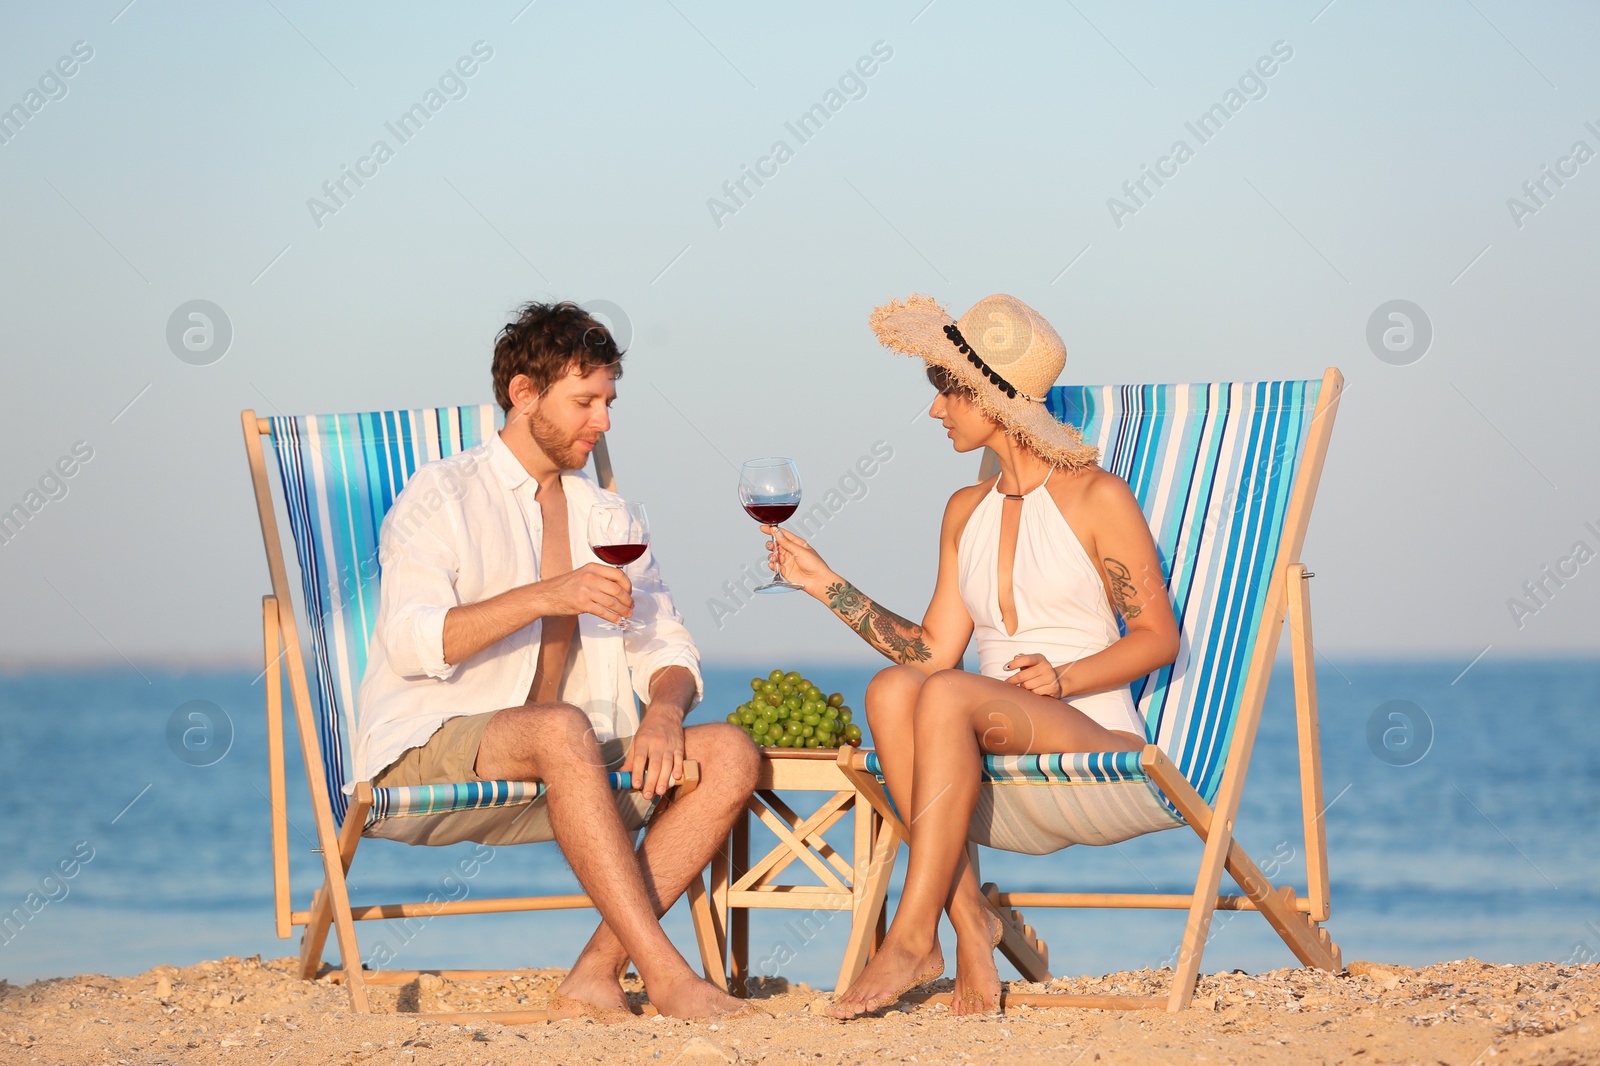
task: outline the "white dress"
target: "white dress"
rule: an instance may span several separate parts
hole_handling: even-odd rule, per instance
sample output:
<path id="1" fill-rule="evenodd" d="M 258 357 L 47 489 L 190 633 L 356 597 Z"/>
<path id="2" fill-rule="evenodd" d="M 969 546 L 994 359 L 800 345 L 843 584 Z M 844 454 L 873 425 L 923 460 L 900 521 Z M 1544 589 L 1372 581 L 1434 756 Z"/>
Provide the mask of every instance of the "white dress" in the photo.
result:
<path id="1" fill-rule="evenodd" d="M 1017 672 L 1004 667 L 1014 656 L 1025 653 L 1043 654 L 1055 668 L 1101 651 L 1120 637 L 1116 617 L 1107 599 L 1099 572 L 1045 487 L 1046 482 L 1023 496 L 1011 582 L 1018 632 L 1006 633 L 998 597 L 998 567 L 1003 496 L 997 485 L 974 510 L 958 540 L 959 592 L 975 625 L 980 674 L 1002 680 Z M 1105 728 L 1146 735 L 1128 687 L 1122 683 L 1109 690 L 1072 696 L 1066 701 Z"/>

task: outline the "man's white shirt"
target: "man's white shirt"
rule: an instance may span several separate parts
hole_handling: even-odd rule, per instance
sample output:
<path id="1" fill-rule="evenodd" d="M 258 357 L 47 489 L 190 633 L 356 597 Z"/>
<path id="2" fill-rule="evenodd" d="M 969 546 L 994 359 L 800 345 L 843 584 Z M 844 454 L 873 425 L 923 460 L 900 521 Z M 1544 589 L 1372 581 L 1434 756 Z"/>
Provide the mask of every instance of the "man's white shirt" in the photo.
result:
<path id="1" fill-rule="evenodd" d="M 380 533 L 380 608 L 359 693 L 353 772 L 356 780 L 369 780 L 409 748 L 423 744 L 449 718 L 523 705 L 538 667 L 542 625 L 538 619 L 456 665 L 444 662 L 443 619 L 451 607 L 475 603 L 538 580 L 544 529 L 537 484 L 496 433 L 482 445 L 424 466 L 412 477 L 387 514 Z M 636 698 L 648 705 L 650 680 L 663 668 L 678 664 L 694 675 L 697 701 L 704 695 L 698 653 L 663 580 L 651 550 L 629 568 L 637 631 L 602 630 L 595 615 L 580 614 L 576 631 L 584 668 L 563 689 L 563 696 L 584 710 L 601 740 L 634 734 L 640 720 Z M 566 500 L 572 570 L 597 561 L 586 541 L 590 509 L 602 503 L 620 504 L 623 498 L 598 486 L 586 473 L 567 471 L 560 476 Z"/>

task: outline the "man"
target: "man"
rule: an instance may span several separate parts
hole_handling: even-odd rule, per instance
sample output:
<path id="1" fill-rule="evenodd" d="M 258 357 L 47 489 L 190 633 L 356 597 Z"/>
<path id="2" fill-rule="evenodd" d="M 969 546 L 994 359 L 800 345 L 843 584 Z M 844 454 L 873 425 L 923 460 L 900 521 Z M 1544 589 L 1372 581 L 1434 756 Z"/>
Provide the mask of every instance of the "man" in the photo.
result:
<path id="1" fill-rule="evenodd" d="M 549 786 L 539 812 L 603 919 L 551 1002 L 556 1016 L 627 1008 L 619 978 L 631 958 L 661 1014 L 700 1018 L 744 1006 L 696 975 L 666 937 L 657 920 L 704 868 L 754 788 L 759 754 L 740 728 L 722 723 L 684 727 L 683 718 L 703 693 L 697 653 L 650 552 L 631 567 L 637 577 L 595 561 L 586 540 L 587 515 L 596 504 L 622 502 L 581 471 L 609 421 L 622 355 L 607 329 L 571 302 L 527 305 L 497 338 L 493 363 L 495 397 L 506 413 L 506 427 L 485 444 L 419 469 L 396 500 L 381 533 L 382 580 L 379 613 L 358 701 L 356 773 L 381 787 L 486 780 L 538 780 Z M 659 812 L 636 856 L 628 832 L 681 775 L 686 758 L 700 763 L 701 785 Z M 629 770 L 638 792 L 617 797 L 606 783 L 607 766 Z M 620 633 L 599 626 L 631 617 L 638 628 Z M 507 840 L 503 830 L 469 836 L 493 843 Z M 639 815 L 627 823 L 618 806 Z"/>

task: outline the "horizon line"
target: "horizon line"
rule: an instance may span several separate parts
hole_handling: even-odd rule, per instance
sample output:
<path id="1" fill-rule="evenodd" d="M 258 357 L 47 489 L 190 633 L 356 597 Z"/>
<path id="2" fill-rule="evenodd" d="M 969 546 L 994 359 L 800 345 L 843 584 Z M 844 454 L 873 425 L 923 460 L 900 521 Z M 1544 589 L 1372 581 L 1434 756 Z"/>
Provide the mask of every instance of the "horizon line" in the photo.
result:
<path id="1" fill-rule="evenodd" d="M 57 671 L 97 672 L 131 667 L 168 671 L 210 671 L 261 670 L 261 660 L 255 657 L 219 654 L 191 656 L 147 656 L 130 659 L 94 656 L 0 656 L 0 676 Z M 1554 660 L 1600 660 L 1600 647 L 1494 649 L 1497 654 L 1487 655 L 1484 648 L 1430 648 L 1408 649 L 1379 648 L 1317 649 L 1317 661 L 1332 666 L 1341 661 L 1355 663 L 1476 661 L 1474 657 L 1523 662 Z M 788 664 L 797 667 L 831 666 L 841 668 L 863 668 L 878 665 L 880 658 L 819 654 L 787 656 Z M 746 656 L 736 655 L 701 660 L 703 669 L 771 669 L 776 663 L 776 655 Z M 1279 647 L 1274 664 L 1291 658 L 1287 645 Z"/>

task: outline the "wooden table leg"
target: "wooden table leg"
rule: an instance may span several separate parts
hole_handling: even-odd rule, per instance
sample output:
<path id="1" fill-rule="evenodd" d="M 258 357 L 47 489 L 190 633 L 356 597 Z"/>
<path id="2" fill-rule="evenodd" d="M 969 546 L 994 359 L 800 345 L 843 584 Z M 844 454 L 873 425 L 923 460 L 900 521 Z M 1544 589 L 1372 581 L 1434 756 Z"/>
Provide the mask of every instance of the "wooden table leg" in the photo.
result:
<path id="1" fill-rule="evenodd" d="M 749 913 L 746 908 L 734 907 L 729 912 L 730 981 L 732 994 L 742 998 L 748 996 L 747 981 L 749 977 Z M 750 811 L 748 806 L 735 821 L 732 829 L 729 883 L 736 883 L 748 870 L 750 863 Z"/>
<path id="2" fill-rule="evenodd" d="M 725 975 L 727 973 L 729 936 L 729 919 L 728 896 L 732 882 L 730 875 L 732 837 L 730 833 L 710 862 L 710 893 L 712 917 L 716 937 L 721 949 Z"/>
<path id="3" fill-rule="evenodd" d="M 874 955 L 885 939 L 888 925 L 887 906 L 886 902 L 878 911 L 873 937 L 869 940 L 868 955 L 869 960 Z M 887 834 L 892 834 L 893 830 L 887 825 L 881 815 L 874 811 L 872 817 L 874 830 Z"/>
<path id="4" fill-rule="evenodd" d="M 896 831 L 873 812 L 872 823 L 874 827 L 872 859 L 858 875 L 863 889 L 863 911 L 854 916 L 851 934 L 842 963 L 837 987 L 843 989 L 854 981 L 881 942 L 886 925 L 887 891 L 893 872 L 900 839 Z"/>

